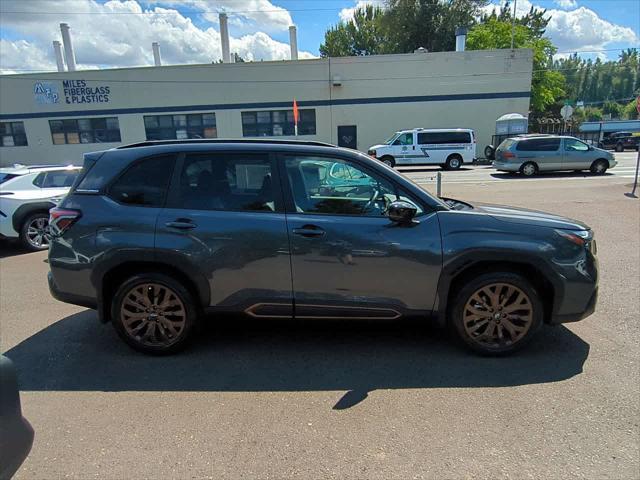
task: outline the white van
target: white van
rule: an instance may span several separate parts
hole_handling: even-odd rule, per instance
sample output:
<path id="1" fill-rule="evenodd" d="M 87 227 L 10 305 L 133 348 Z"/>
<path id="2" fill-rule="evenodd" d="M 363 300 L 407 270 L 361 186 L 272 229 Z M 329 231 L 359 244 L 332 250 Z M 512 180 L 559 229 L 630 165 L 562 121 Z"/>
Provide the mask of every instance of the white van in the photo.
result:
<path id="1" fill-rule="evenodd" d="M 380 160 L 390 166 L 413 165 L 439 165 L 446 169 L 454 170 L 460 168 L 463 163 L 472 163 L 476 158 L 476 143 L 474 131 L 470 129 L 433 129 L 416 128 L 416 129 L 399 131 L 383 144 L 373 146 L 367 151 L 369 155 Z"/>

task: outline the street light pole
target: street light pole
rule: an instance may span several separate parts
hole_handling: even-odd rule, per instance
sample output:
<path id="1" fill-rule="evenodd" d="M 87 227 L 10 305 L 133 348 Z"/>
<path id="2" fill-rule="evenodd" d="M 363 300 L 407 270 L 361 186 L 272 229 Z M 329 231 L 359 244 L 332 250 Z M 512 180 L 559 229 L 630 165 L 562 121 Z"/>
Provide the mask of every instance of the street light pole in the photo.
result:
<path id="1" fill-rule="evenodd" d="M 514 9 L 512 18 L 511 33 L 511 48 L 513 51 L 514 45 L 514 35 L 515 23 L 517 7 L 517 0 L 514 0 Z"/>

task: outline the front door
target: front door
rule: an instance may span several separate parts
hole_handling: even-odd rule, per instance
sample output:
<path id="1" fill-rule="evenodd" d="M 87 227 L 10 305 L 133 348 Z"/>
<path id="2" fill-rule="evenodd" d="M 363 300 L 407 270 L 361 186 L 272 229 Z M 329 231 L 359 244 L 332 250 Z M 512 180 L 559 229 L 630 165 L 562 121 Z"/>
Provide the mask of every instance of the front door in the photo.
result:
<path id="1" fill-rule="evenodd" d="M 409 164 L 413 163 L 413 158 L 409 156 L 412 155 L 415 150 L 414 136 L 413 132 L 409 132 L 399 135 L 394 141 L 391 146 L 391 153 L 395 159 L 396 164 Z"/>
<path id="2" fill-rule="evenodd" d="M 410 197 L 391 181 L 357 162 L 338 158 L 291 155 L 283 157 L 285 202 L 287 207 L 287 221 L 291 245 L 291 262 L 296 318 L 326 317 L 349 318 L 395 318 L 402 314 L 413 312 L 427 313 L 433 309 L 437 284 L 441 268 L 441 244 L 438 221 L 434 213 L 418 207 L 418 221 L 412 226 L 400 226 L 391 222 L 386 216 L 386 208 L 392 200 L 401 199 L 409 201 L 418 206 L 419 202 Z"/>
<path id="3" fill-rule="evenodd" d="M 566 170 L 582 170 L 590 168 L 592 162 L 589 147 L 587 144 L 577 139 L 567 138 L 563 139 L 564 145 L 563 151 L 564 155 L 562 168 Z"/>
<path id="4" fill-rule="evenodd" d="M 338 146 L 353 149 L 357 149 L 357 126 L 353 125 L 347 126 L 337 126 Z"/>
<path id="5" fill-rule="evenodd" d="M 156 249 L 160 257 L 181 262 L 191 271 L 205 276 L 210 288 L 210 309 L 244 311 L 255 316 L 292 316 L 291 276 L 288 237 L 280 187 L 275 162 L 269 155 L 260 153 L 215 153 L 189 153 L 178 161 L 167 206 L 159 215 L 156 233 Z"/>

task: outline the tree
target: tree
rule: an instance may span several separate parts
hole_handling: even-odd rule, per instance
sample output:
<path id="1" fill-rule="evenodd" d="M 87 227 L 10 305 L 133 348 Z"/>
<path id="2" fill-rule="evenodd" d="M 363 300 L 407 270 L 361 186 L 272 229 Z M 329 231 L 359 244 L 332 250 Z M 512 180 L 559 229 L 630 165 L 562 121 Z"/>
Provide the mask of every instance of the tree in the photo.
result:
<path id="1" fill-rule="evenodd" d="M 540 31 L 517 23 L 513 28 L 513 40 L 514 48 L 530 48 L 533 52 L 533 65 L 531 106 L 533 111 L 542 112 L 564 95 L 564 76 L 559 72 L 552 70 L 552 56 L 557 50 L 548 38 L 538 36 Z M 493 16 L 485 22 L 474 27 L 469 33 L 466 46 L 471 50 L 496 49 L 510 48 L 512 27 L 511 23 Z"/>
<path id="2" fill-rule="evenodd" d="M 624 111 L 624 107 L 620 104 L 616 102 L 607 102 L 603 105 L 602 110 L 603 114 L 611 115 L 611 119 L 621 119 Z"/>
<path id="3" fill-rule="evenodd" d="M 640 119 L 640 115 L 638 114 L 637 107 L 637 103 L 636 98 L 628 103 L 623 107 L 623 118 L 631 120 Z"/>
<path id="4" fill-rule="evenodd" d="M 451 51 L 455 49 L 455 31 L 457 27 L 470 27 L 476 24 L 481 14 L 481 9 L 489 3 L 487 0 L 388 0 L 387 7 L 387 16 L 385 21 L 388 25 L 389 45 L 392 50 L 397 53 L 409 53 L 420 47 L 425 47 L 429 52 Z"/>
<path id="5" fill-rule="evenodd" d="M 325 34 L 325 40 L 319 49 L 321 56 L 330 57 L 371 55 L 375 54 L 392 53 L 388 47 L 388 37 L 384 20 L 386 13 L 381 9 L 368 5 L 363 8 L 356 9 L 353 19 L 347 22 L 342 22 L 328 30 Z"/>

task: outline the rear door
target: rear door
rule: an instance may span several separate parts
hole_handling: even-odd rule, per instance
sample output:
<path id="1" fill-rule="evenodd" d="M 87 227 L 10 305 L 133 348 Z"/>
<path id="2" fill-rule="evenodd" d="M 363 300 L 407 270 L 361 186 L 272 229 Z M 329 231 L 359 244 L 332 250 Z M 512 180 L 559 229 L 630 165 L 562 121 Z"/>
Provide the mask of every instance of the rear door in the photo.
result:
<path id="1" fill-rule="evenodd" d="M 529 138 L 518 142 L 516 146 L 516 152 L 518 159 L 524 163 L 528 161 L 536 163 L 540 171 L 562 170 L 563 166 L 563 153 L 561 150 L 561 142 L 559 137 L 540 137 L 536 138 Z"/>
<path id="2" fill-rule="evenodd" d="M 269 154 L 249 151 L 244 153 L 211 151 L 184 154 L 178 161 L 166 208 L 160 213 L 157 224 L 156 247 L 159 257 L 180 263 L 205 278 L 209 286 L 210 308 L 226 311 L 244 311 L 255 316 L 292 316 L 292 298 L 289 244 L 281 192 L 275 159 Z"/>

